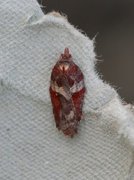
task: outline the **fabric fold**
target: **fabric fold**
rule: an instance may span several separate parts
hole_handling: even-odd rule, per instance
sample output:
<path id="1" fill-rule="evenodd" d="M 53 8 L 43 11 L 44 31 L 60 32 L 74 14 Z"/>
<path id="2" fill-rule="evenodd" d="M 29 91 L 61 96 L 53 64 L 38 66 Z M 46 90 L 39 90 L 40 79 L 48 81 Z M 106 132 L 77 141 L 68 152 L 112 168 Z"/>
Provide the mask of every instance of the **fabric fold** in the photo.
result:
<path id="1" fill-rule="evenodd" d="M 85 99 L 84 111 L 87 112 L 91 109 L 97 109 L 104 105 L 112 99 L 116 94 L 115 90 L 101 80 L 95 71 L 95 63 L 96 59 L 94 51 L 94 45 L 93 41 L 74 28 L 64 17 L 60 16 L 54 16 L 50 14 L 42 16 L 42 12 L 37 11 L 35 12 L 33 7 L 32 16 L 29 11 L 24 14 L 20 16 L 21 11 L 16 11 L 15 18 L 19 12 L 19 17 L 15 23 L 16 19 L 12 17 L 14 22 L 12 22 L 13 26 L 12 28 L 8 28 L 9 25 L 7 20 L 8 27 L 5 23 L 5 25 L 1 27 L 3 32 L 6 26 L 6 31 L 7 35 L 4 39 L 1 33 L 2 39 L 1 44 L 2 46 L 0 50 L 1 57 L 0 66 L 0 78 L 6 86 L 17 89 L 21 93 L 26 96 L 30 96 L 32 98 L 36 100 L 40 100 L 47 104 L 50 103 L 49 91 L 50 79 L 51 70 L 57 61 L 64 48 L 68 47 L 73 57 L 74 61 L 81 69 L 84 74 L 85 82 L 87 91 Z"/>

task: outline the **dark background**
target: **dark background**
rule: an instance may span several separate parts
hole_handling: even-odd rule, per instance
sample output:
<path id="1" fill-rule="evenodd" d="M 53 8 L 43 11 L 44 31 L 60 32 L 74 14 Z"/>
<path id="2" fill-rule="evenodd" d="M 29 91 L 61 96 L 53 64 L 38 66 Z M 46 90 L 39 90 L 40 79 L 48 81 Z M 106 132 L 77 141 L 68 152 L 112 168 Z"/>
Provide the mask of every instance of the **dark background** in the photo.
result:
<path id="1" fill-rule="evenodd" d="M 73 24 L 84 31 L 92 40 L 96 35 L 96 50 L 98 62 L 97 67 L 98 71 L 103 75 L 103 79 L 109 83 L 117 89 L 121 97 L 129 103 L 133 103 L 134 99 L 134 78 L 133 80 L 134 72 L 134 0 L 38 0 L 41 5 L 46 6 L 42 8 L 45 13 L 55 10 L 64 13 L 68 16 L 68 20 Z"/>

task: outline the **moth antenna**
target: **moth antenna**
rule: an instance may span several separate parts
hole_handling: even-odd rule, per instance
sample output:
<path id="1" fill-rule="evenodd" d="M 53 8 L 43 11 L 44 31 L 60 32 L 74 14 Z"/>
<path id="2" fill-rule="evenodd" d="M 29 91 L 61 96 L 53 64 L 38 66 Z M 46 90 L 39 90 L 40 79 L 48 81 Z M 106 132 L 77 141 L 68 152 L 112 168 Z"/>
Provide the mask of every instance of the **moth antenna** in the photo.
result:
<path id="1" fill-rule="evenodd" d="M 72 57 L 70 53 L 69 52 L 69 48 L 65 48 L 64 53 L 65 54 L 61 54 L 61 59 L 68 59 L 68 60 Z"/>
<path id="2" fill-rule="evenodd" d="M 64 55 L 69 56 L 70 55 L 69 50 L 69 48 L 65 48 L 64 53 Z"/>

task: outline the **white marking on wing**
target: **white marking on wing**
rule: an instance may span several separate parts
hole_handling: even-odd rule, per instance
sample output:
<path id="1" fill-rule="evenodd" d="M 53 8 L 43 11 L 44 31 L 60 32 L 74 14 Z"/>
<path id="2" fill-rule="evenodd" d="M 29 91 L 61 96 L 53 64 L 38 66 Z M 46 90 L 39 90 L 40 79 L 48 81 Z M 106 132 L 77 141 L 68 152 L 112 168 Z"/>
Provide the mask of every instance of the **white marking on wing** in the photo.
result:
<path id="1" fill-rule="evenodd" d="M 70 89 L 71 93 L 75 93 L 81 90 L 82 88 L 83 90 L 84 84 L 84 80 L 82 80 L 78 83 L 74 83 L 74 84 Z"/>
<path id="2" fill-rule="evenodd" d="M 73 111 L 69 111 L 71 112 L 67 115 L 65 115 L 66 119 L 69 120 L 73 119 L 74 115 L 74 112 Z"/>
<path id="3" fill-rule="evenodd" d="M 68 100 L 72 99 L 71 98 L 71 94 L 66 92 L 64 88 L 63 87 L 59 87 L 55 81 L 53 81 L 55 82 L 51 81 L 51 86 L 52 90 L 62 95 Z"/>

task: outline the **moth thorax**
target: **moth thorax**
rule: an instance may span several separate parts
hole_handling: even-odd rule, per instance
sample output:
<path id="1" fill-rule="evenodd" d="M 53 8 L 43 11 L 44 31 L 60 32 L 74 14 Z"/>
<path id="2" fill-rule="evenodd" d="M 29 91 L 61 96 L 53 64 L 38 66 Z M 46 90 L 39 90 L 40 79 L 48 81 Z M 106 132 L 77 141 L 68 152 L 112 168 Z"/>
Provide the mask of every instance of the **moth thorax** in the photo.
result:
<path id="1" fill-rule="evenodd" d="M 64 62 L 59 65 L 59 69 L 64 72 L 66 72 L 69 68 L 70 64 L 66 62 Z"/>

